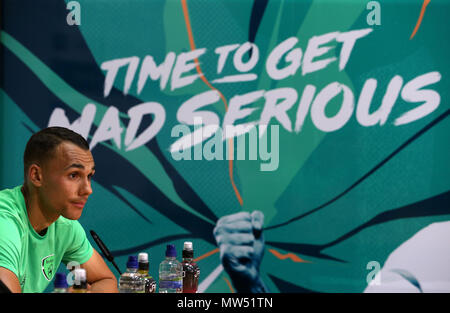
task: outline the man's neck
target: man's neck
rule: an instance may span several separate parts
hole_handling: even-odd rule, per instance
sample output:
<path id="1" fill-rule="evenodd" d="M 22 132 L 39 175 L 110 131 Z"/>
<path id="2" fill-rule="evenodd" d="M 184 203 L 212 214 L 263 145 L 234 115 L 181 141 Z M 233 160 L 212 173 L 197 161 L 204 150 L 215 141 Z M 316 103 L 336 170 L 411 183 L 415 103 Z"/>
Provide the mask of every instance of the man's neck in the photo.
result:
<path id="1" fill-rule="evenodd" d="M 30 191 L 26 188 L 24 183 L 24 186 L 20 189 L 24 197 L 25 201 L 28 218 L 33 229 L 39 234 L 44 232 L 51 224 L 57 220 L 59 216 L 52 215 L 45 209 L 43 205 L 39 200 L 39 198 L 36 192 Z"/>

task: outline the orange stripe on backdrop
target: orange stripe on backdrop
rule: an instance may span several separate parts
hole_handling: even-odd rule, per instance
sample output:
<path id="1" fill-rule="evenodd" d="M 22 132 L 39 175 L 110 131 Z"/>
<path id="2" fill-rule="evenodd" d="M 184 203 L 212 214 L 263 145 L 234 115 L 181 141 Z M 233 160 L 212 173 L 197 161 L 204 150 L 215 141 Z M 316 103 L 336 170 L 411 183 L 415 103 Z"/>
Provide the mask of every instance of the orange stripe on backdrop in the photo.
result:
<path id="1" fill-rule="evenodd" d="M 188 6 L 186 0 L 181 0 L 183 11 L 185 21 L 191 50 L 195 50 L 196 48 L 189 16 Z M 234 155 L 233 146 L 234 143 L 232 137 L 228 142 L 230 154 L 229 161 L 229 174 L 231 183 L 234 191 L 239 202 L 242 207 L 243 203 L 243 200 L 240 194 L 238 189 L 235 184 L 233 176 L 233 161 L 231 157 L 232 152 Z M 225 106 L 225 110 L 228 111 L 228 105 L 227 101 L 222 93 L 217 89 L 211 85 L 204 75 L 200 67 L 199 61 L 195 57 L 194 61 L 196 65 L 196 70 L 200 76 L 201 79 L 209 88 L 218 92 Z"/>
<path id="2" fill-rule="evenodd" d="M 235 293 L 235 292 L 230 282 L 227 278 L 223 277 L 223 278 L 227 284 L 231 292 L 231 293 Z"/>
<path id="3" fill-rule="evenodd" d="M 305 260 L 302 259 L 296 255 L 292 253 L 288 253 L 284 255 L 280 253 L 274 249 L 269 249 L 269 253 L 270 252 L 276 257 L 281 260 L 289 259 L 297 263 L 312 263 L 312 262 Z"/>
<path id="4" fill-rule="evenodd" d="M 197 262 L 214 254 L 219 252 L 219 248 L 217 248 L 213 250 L 202 255 L 198 257 L 193 260 L 195 262 Z"/>
<path id="5" fill-rule="evenodd" d="M 430 2 L 432 0 L 424 0 L 424 2 L 422 6 L 418 21 L 417 22 L 412 34 L 411 33 L 410 40 L 414 37 L 418 30 L 421 24 L 427 6 Z"/>

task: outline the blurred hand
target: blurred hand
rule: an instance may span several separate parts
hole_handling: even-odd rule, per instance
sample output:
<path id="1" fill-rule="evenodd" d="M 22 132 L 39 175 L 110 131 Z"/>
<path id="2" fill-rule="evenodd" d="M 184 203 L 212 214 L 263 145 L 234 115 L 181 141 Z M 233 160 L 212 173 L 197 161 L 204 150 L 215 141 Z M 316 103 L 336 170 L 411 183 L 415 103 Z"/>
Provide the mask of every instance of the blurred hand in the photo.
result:
<path id="1" fill-rule="evenodd" d="M 251 214 L 247 212 L 242 212 L 226 216 L 219 219 L 213 232 L 220 251 L 220 257 L 223 265 L 233 282 L 233 284 L 237 290 L 247 292 L 255 289 L 257 286 L 262 284 L 259 277 L 259 267 L 263 256 L 264 248 L 264 240 L 262 230 L 264 219 L 263 213 L 259 211 L 253 211 Z"/>

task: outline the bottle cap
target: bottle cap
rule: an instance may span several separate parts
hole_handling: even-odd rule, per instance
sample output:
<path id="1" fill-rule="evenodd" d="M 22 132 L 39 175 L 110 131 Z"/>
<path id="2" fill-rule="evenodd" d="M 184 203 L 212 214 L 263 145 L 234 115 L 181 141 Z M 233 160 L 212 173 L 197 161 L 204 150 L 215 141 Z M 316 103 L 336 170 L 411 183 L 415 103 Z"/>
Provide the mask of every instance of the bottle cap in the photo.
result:
<path id="1" fill-rule="evenodd" d="M 86 281 L 86 273 L 85 269 L 80 268 L 76 268 L 74 271 L 74 278 L 76 283 Z"/>
<path id="2" fill-rule="evenodd" d="M 56 273 L 55 277 L 54 286 L 56 288 L 67 288 L 68 286 L 66 278 L 66 275 L 63 273 Z"/>
<path id="3" fill-rule="evenodd" d="M 193 246 L 192 242 L 184 242 L 183 250 L 193 250 Z"/>
<path id="4" fill-rule="evenodd" d="M 174 245 L 172 244 L 170 244 L 166 246 L 166 257 L 175 257 L 177 256 L 176 251 L 176 249 Z"/>
<path id="5" fill-rule="evenodd" d="M 140 262 L 144 263 L 148 262 L 148 254 L 144 252 L 142 252 L 138 254 L 138 262 Z"/>
<path id="6" fill-rule="evenodd" d="M 130 257 L 129 255 L 128 261 L 126 265 L 127 268 L 136 268 L 136 269 L 138 268 L 138 264 L 137 257 L 135 255 L 131 255 Z"/>

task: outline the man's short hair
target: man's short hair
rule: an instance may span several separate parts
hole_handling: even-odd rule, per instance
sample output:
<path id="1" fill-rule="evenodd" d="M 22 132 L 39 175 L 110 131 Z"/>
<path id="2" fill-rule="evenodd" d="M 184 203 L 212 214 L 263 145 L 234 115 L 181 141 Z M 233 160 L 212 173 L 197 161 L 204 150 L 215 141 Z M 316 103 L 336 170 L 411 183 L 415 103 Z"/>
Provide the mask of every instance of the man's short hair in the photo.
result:
<path id="1" fill-rule="evenodd" d="M 29 166 L 34 163 L 41 164 L 51 158 L 57 146 L 64 142 L 70 142 L 85 150 L 89 150 L 89 146 L 86 140 L 79 134 L 69 129 L 62 127 L 48 127 L 32 135 L 27 143 L 24 154 L 24 169 L 25 181 L 26 179 Z"/>

